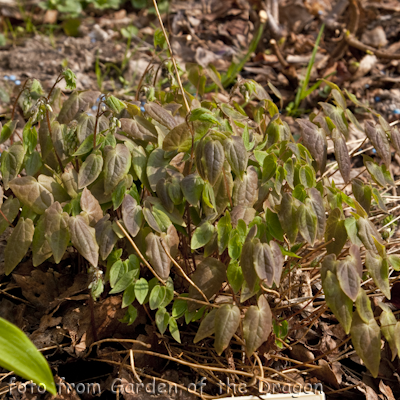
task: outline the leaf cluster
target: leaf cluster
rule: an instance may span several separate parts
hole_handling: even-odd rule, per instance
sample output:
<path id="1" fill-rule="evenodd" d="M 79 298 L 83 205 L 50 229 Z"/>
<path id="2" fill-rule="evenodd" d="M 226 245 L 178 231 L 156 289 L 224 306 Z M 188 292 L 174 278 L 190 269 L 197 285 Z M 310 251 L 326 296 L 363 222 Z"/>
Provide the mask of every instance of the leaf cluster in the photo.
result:
<path id="1" fill-rule="evenodd" d="M 400 134 L 381 117 L 330 82 L 333 103 L 322 103 L 319 114 L 297 121 L 302 134 L 301 142 L 295 141 L 288 125 L 264 88 L 252 80 L 242 80 L 233 87 L 229 103 L 217 98 L 202 101 L 185 91 L 191 111 L 187 116 L 178 89 L 150 91 L 155 100 L 146 102 L 143 112 L 139 102 L 125 100 L 93 91 L 75 91 L 64 101 L 56 88 L 47 98 L 35 96 L 40 87 L 33 83 L 22 97 L 26 119 L 21 142 L 15 142 L 2 154 L 0 170 L 8 198 L 1 206 L 0 233 L 13 223 L 13 230 L 5 250 L 5 268 L 8 275 L 30 253 L 35 267 L 48 260 L 59 264 L 72 246 L 86 260 L 93 278 L 90 287 L 93 297 L 122 293 L 122 307 L 127 309 L 124 322 L 133 323 L 143 303 L 149 305 L 161 334 L 168 330 L 180 342 L 179 326 L 201 320 L 194 342 L 214 335 L 216 352 L 220 354 L 228 347 L 233 336 L 238 332 L 250 357 L 269 336 L 273 328 L 272 317 L 281 318 L 269 305 L 270 295 L 278 296 L 293 269 L 301 267 L 305 247 L 320 250 L 320 270 L 326 302 L 347 333 L 351 333 L 354 347 L 375 377 L 379 368 L 381 332 L 388 341 L 394 354 L 399 350 L 393 329 L 382 322 L 396 319 L 386 308 L 381 318 L 382 328 L 375 321 L 369 300 L 361 284 L 365 270 L 385 297 L 390 298 L 389 270 L 400 268 L 400 257 L 386 253 L 385 240 L 369 217 L 375 208 L 387 213 L 384 191 L 394 185 L 389 169 L 392 148 L 400 151 Z M 371 182 L 353 177 L 351 158 L 346 144 L 350 124 L 365 132 L 347 105 L 348 101 L 364 108 L 376 117 L 376 122 L 366 124 L 365 133 L 381 161 L 364 156 L 364 165 Z M 16 120 L 11 120 L 1 129 L 0 142 L 4 143 L 16 129 Z M 340 189 L 328 175 L 336 167 L 346 184 Z M 335 162 L 328 165 L 328 142 L 333 142 Z M 249 102 L 245 108 L 233 100 L 234 95 L 245 97 Z M 193 70 L 188 70 L 190 81 L 205 80 Z M 68 72 L 62 76 L 73 86 L 75 78 Z M 96 103 L 97 113 L 90 111 Z"/>

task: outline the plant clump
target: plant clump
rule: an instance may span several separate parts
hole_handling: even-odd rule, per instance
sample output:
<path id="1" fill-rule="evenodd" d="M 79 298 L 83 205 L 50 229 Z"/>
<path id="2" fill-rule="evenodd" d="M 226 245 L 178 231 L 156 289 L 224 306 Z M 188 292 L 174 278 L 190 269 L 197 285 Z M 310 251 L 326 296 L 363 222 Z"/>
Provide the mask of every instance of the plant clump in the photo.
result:
<path id="1" fill-rule="evenodd" d="M 128 101 L 94 91 L 73 91 L 65 101 L 56 85 L 46 97 L 38 80 L 28 80 L 18 98 L 26 119 L 21 141 L 14 142 L 1 156 L 2 184 L 8 199 L 1 205 L 0 234 L 10 225 L 13 229 L 5 250 L 5 272 L 10 275 L 25 256 L 31 256 L 35 267 L 50 259 L 56 265 L 74 249 L 85 259 L 92 278 L 90 288 L 93 298 L 121 294 L 126 323 L 131 324 L 147 305 L 162 336 L 168 331 L 179 342 L 184 324 L 196 327 L 195 344 L 213 335 L 216 354 L 221 355 L 236 338 L 250 359 L 269 337 L 289 328 L 282 308 L 288 283 L 295 271 L 311 264 L 315 276 L 320 275 L 325 302 L 352 340 L 354 348 L 374 377 L 378 375 L 381 353 L 381 335 L 388 341 L 394 358 L 400 349 L 399 334 L 400 324 L 384 302 L 379 325 L 374 316 L 368 294 L 361 284 L 370 277 L 383 297 L 390 299 L 390 272 L 400 270 L 400 256 L 388 252 L 390 231 L 382 230 L 370 216 L 377 209 L 390 218 L 385 193 L 396 185 L 389 171 L 393 148 L 400 151 L 400 133 L 373 110 L 330 82 L 332 102 L 320 103 L 320 113 L 297 121 L 301 131 L 301 140 L 295 141 L 289 126 L 264 88 L 252 80 L 240 80 L 233 86 L 228 102 L 216 96 L 204 101 L 186 91 L 184 95 L 191 114 L 185 112 L 184 99 L 176 84 L 166 90 L 153 87 L 147 91 L 148 100 L 142 109 L 140 101 Z M 357 129 L 364 130 L 347 105 L 349 101 L 369 112 L 375 120 L 365 124 L 366 138 L 376 150 L 377 157 L 363 156 L 364 176 L 354 176 L 347 142 L 351 123 Z M 18 121 L 13 116 L 1 129 L 0 144 L 13 135 Z M 66 69 L 56 82 L 65 79 L 69 89 L 75 88 L 75 75 Z M 204 80 L 202 68 L 191 66 L 191 81 Z M 344 184 L 337 184 L 330 177 L 339 168 Z M 328 143 L 333 143 L 335 160 L 328 160 Z M 218 73 L 213 69 L 211 78 L 220 86 Z"/>

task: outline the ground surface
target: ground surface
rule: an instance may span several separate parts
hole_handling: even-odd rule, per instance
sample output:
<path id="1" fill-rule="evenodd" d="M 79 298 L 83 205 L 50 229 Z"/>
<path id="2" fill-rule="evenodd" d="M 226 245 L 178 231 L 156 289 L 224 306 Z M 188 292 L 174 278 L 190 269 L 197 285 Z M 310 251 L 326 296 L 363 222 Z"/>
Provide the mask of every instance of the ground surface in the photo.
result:
<path id="1" fill-rule="evenodd" d="M 283 111 L 294 99 L 297 88 L 304 75 L 322 20 L 327 24 L 311 76 L 311 83 L 335 71 L 330 79 L 376 109 L 391 123 L 400 119 L 400 6 L 398 1 L 359 1 L 297 0 L 280 1 L 278 13 L 272 6 L 268 22 L 258 46 L 241 72 L 241 77 L 254 79 L 265 86 L 270 82 L 283 94 Z M 2 269 L 4 245 L 10 232 L 6 231 L 0 242 L 0 316 L 7 318 L 28 333 L 37 347 L 44 350 L 59 383 L 61 376 L 68 382 L 100 382 L 103 398 L 116 398 L 109 390 L 114 379 L 119 377 L 123 384 L 134 381 L 130 373 L 120 367 L 125 355 L 114 353 L 116 349 L 131 348 L 132 344 L 105 343 L 88 353 L 88 348 L 94 341 L 108 338 L 135 339 L 152 345 L 152 350 L 178 357 L 185 351 L 191 351 L 185 361 L 196 360 L 196 348 L 191 345 L 192 332 L 187 332 L 181 346 L 158 334 L 154 325 L 144 314 L 130 326 L 118 322 L 123 316 L 120 296 L 110 296 L 91 305 L 87 291 L 87 276 L 78 265 L 73 253 L 57 266 L 47 263 L 34 270 L 29 259 L 22 263 L 11 277 L 5 277 Z M 34 1 L 17 3 L 12 0 L 0 0 L 0 24 L 8 38 L 0 49 L 0 113 L 2 121 L 10 112 L 10 105 L 20 86 L 27 78 L 34 77 L 41 81 L 45 89 L 50 89 L 63 65 L 68 65 L 77 75 L 78 89 L 97 89 L 118 94 L 121 98 L 134 99 L 136 85 L 154 54 L 152 40 L 157 21 L 154 14 L 145 9 L 135 10 L 130 4 L 119 10 L 100 11 L 89 7 L 82 16 L 77 37 L 69 36 L 64 14 L 40 9 Z M 266 365 L 277 371 L 272 377 L 279 377 L 280 372 L 293 368 L 286 376 L 302 384 L 322 382 L 329 398 L 374 399 L 394 400 L 400 396 L 398 357 L 391 363 L 389 357 L 383 362 L 379 380 L 370 377 L 356 355 L 337 348 L 345 337 L 340 327 L 330 321 L 331 315 L 323 315 L 307 335 L 293 323 L 290 340 L 298 342 L 293 348 L 282 353 L 281 359 L 265 360 Z M 232 0 L 174 1 L 163 15 L 175 55 L 183 68 L 186 63 L 195 62 L 205 67 L 211 62 L 219 71 L 226 71 L 231 63 L 243 58 L 260 23 L 258 12 L 266 9 L 260 1 Z M 185 386 L 201 377 L 201 373 L 159 358 L 138 353 L 135 358 L 135 367 L 144 374 L 153 375 Z M 302 283 L 301 291 L 292 297 L 304 298 L 321 288 L 319 282 L 310 282 L 310 276 L 304 272 L 293 279 Z M 370 54 L 344 41 L 343 28 L 349 29 L 363 44 L 380 50 L 378 56 Z M 14 390 L 11 395 L 7 390 L 8 377 L 0 374 L 0 396 L 18 399 L 33 399 L 37 394 L 21 394 Z M 323 90 L 316 90 L 300 106 L 310 113 L 325 96 Z M 65 399 L 91 398 L 91 395 L 72 390 L 69 394 L 64 391 L 59 397 Z M 134 26 L 134 34 L 129 49 L 120 29 Z M 121 393 L 125 400 L 147 398 L 151 395 L 139 390 L 139 394 Z M 399 157 L 391 167 L 396 182 L 400 176 Z M 315 304 L 306 306 L 301 316 L 308 319 Z M 286 115 L 289 125 L 297 130 L 293 117 Z M 181 391 L 175 398 L 196 398 Z M 271 45 L 271 38 L 279 43 L 279 54 Z M 219 395 L 215 382 L 207 392 Z M 232 354 L 228 354 L 222 365 L 230 365 Z M 304 302 L 292 308 L 293 313 L 305 306 Z M 8 28 L 8 21 L 15 28 L 12 35 Z M 28 21 L 36 27 L 29 33 Z M 156 398 L 171 398 L 163 393 Z M 134 349 L 143 349 L 139 344 L 134 344 Z M 359 139 L 354 131 L 353 140 Z"/>

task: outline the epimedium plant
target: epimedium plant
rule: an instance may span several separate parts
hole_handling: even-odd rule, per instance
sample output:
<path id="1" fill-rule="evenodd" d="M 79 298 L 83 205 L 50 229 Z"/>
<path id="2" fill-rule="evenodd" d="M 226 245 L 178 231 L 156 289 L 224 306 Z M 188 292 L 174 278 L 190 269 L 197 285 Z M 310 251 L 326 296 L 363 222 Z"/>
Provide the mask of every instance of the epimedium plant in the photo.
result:
<path id="1" fill-rule="evenodd" d="M 34 267 L 49 259 L 58 265 L 74 248 L 87 261 L 92 279 L 90 287 L 93 298 L 122 293 L 122 307 L 127 309 L 124 321 L 132 324 L 145 303 L 155 314 L 155 322 L 162 335 L 168 330 L 180 342 L 180 326 L 201 320 L 194 342 L 214 335 L 216 352 L 220 354 L 228 347 L 234 335 L 241 340 L 249 357 L 266 341 L 272 330 L 284 339 L 291 328 L 269 304 L 275 298 L 278 303 L 283 283 L 301 263 L 307 245 L 320 252 L 312 264 L 320 270 L 325 301 L 352 340 L 355 349 L 373 375 L 377 377 L 380 360 L 381 334 L 388 340 L 394 358 L 400 347 L 399 323 L 388 306 L 382 303 L 381 326 L 376 322 L 368 295 L 360 284 L 370 276 L 384 297 L 390 299 L 389 270 L 400 270 L 400 256 L 385 252 L 389 232 L 382 235 L 368 217 L 374 208 L 388 214 L 383 192 L 394 185 L 389 169 L 392 145 L 396 151 L 400 151 L 400 132 L 346 91 L 346 96 L 337 86 L 329 82 L 333 102 L 322 102 L 319 114 L 297 120 L 302 132 L 301 141 L 295 142 L 288 125 L 264 88 L 253 80 L 239 80 L 232 88 L 228 102 L 222 102 L 217 95 L 202 101 L 187 92 L 180 94 L 176 83 L 167 91 L 152 87 L 145 90 L 149 99 L 142 111 L 140 102 L 123 100 L 95 91 L 73 91 L 65 101 L 55 84 L 46 98 L 38 80 L 27 80 L 16 102 L 21 106 L 27 121 L 22 131 L 22 140 L 14 143 L 2 154 L 0 170 L 7 199 L 1 206 L 0 233 L 10 225 L 13 229 L 5 250 L 5 271 L 10 275 L 23 258 L 31 255 Z M 365 132 L 347 105 L 348 100 L 369 112 L 377 120 L 365 124 L 366 139 L 374 146 L 379 159 L 363 156 L 364 166 L 373 184 L 352 175 L 351 158 L 346 144 L 350 124 Z M 11 137 L 17 124 L 14 114 L 1 130 L 0 144 Z M 75 89 L 75 76 L 67 69 L 57 80 L 65 79 L 69 89 Z M 328 140 L 333 141 L 335 160 L 326 172 Z M 340 188 L 328 176 L 338 168 L 345 184 Z M 204 78 L 203 71 L 191 65 L 191 81 Z M 221 79 L 215 69 L 210 69 L 212 81 Z M 246 109 L 232 99 L 245 97 Z M 183 110 L 184 101 L 191 107 L 189 115 Z"/>

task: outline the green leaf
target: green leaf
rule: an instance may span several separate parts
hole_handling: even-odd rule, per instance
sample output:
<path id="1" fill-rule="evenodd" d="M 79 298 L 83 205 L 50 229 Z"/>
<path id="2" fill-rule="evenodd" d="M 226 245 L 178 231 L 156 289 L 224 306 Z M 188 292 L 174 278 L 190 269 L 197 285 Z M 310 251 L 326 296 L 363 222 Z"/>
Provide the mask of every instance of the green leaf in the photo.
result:
<path id="1" fill-rule="evenodd" d="M 392 362 L 397 355 L 398 351 L 396 344 L 396 334 L 395 330 L 397 322 L 397 319 L 388 305 L 384 303 L 379 303 L 379 305 L 383 311 L 380 316 L 381 331 L 383 335 L 389 344 L 392 354 Z"/>
<path id="2" fill-rule="evenodd" d="M 227 278 L 230 285 L 231 285 L 234 292 L 237 293 L 240 289 L 243 283 L 244 279 L 243 275 L 242 270 L 237 261 L 231 261 L 227 269 Z"/>
<path id="3" fill-rule="evenodd" d="M 125 195 L 124 199 L 122 203 L 122 215 L 124 224 L 129 233 L 134 237 L 138 234 L 143 222 L 143 216 L 142 207 L 138 206 L 136 201 L 133 197 L 129 195 Z"/>
<path id="4" fill-rule="evenodd" d="M 222 172 L 225 158 L 224 153 L 224 149 L 222 145 L 219 141 L 215 140 L 210 140 L 204 145 L 202 162 L 206 176 L 210 184 L 213 186 L 217 181 Z"/>
<path id="5" fill-rule="evenodd" d="M 9 182 L 16 178 L 20 171 L 23 164 L 25 153 L 24 149 L 21 143 L 14 143 L 9 149 L 1 154 L 1 162 L 0 171 L 1 171 L 4 188 L 6 191 L 9 187 Z"/>
<path id="6" fill-rule="evenodd" d="M 314 245 L 317 235 L 318 224 L 318 220 L 316 215 L 312 206 L 308 205 L 301 204 L 297 211 L 298 225 L 301 236 L 312 246 Z"/>
<path id="7" fill-rule="evenodd" d="M 203 179 L 199 176 L 194 174 L 190 174 L 183 178 L 180 184 L 183 194 L 186 199 L 191 205 L 196 206 L 200 200 L 203 191 L 204 183 Z"/>
<path id="8" fill-rule="evenodd" d="M 50 246 L 56 265 L 60 262 L 68 246 L 70 240 L 70 236 L 68 226 L 69 214 L 63 211 L 59 202 L 54 202 L 45 212 L 45 220 L 44 224 L 45 230 L 45 236 Z"/>
<path id="9" fill-rule="evenodd" d="M 143 304 L 147 296 L 149 288 L 149 285 L 146 279 L 145 278 L 141 278 L 135 282 L 135 292 L 136 298 L 140 304 Z"/>
<path id="10" fill-rule="evenodd" d="M 121 308 L 124 308 L 132 304 L 135 299 L 135 284 L 133 283 L 131 283 L 124 291 L 122 299 L 122 303 Z"/>
<path id="11" fill-rule="evenodd" d="M 218 308 L 215 317 L 215 341 L 214 346 L 216 350 L 218 355 L 221 355 L 222 353 L 228 346 L 232 337 L 238 328 L 240 321 L 240 309 L 235 305 L 225 304 Z"/>
<path id="12" fill-rule="evenodd" d="M 272 328 L 272 314 L 268 303 L 264 296 L 260 296 L 258 303 L 258 306 L 250 306 L 247 310 L 243 322 L 243 336 L 246 346 L 246 352 L 249 357 L 268 339 Z"/>
<path id="13" fill-rule="evenodd" d="M 12 223 L 18 214 L 19 213 L 20 203 L 18 199 L 13 197 L 14 196 L 10 196 L 1 206 L 1 207 L 2 214 L 0 214 L 0 235 L 3 234 L 6 229 L 9 225 L 9 223 Z M 7 219 L 8 220 L 4 219 L 3 214 Z"/>
<path id="14" fill-rule="evenodd" d="M 289 193 L 285 192 L 282 196 L 282 200 L 280 205 L 280 209 L 278 214 L 281 225 L 291 244 L 295 244 L 294 243 L 297 237 L 297 234 L 299 229 L 293 204 L 293 198 Z"/>
<path id="15" fill-rule="evenodd" d="M 115 148 L 111 148 L 110 146 L 106 146 L 105 150 L 106 154 L 104 165 L 105 178 L 104 179 L 104 190 L 106 194 L 111 193 L 115 189 L 118 184 L 125 176 L 128 172 L 130 168 L 131 164 L 131 158 L 130 153 L 128 149 L 125 145 L 121 144 L 117 144 Z"/>
<path id="16" fill-rule="evenodd" d="M 241 236 L 237 229 L 233 229 L 230 233 L 228 245 L 228 253 L 232 260 L 237 260 L 240 256 L 242 249 L 243 239 L 242 241 Z"/>
<path id="17" fill-rule="evenodd" d="M 343 327 L 347 335 L 350 331 L 352 320 L 352 313 L 353 303 L 351 299 L 343 292 L 340 286 L 339 281 L 335 275 L 331 271 L 327 271 L 325 278 L 322 282 L 324 292 L 326 301 L 327 304 Z"/>
<path id="18" fill-rule="evenodd" d="M 78 216 L 69 218 L 69 228 L 71 237 L 71 241 L 74 246 L 84 258 L 88 261 L 95 267 L 97 267 L 98 261 L 99 251 L 99 247 L 96 241 L 95 236 L 95 229 L 89 226 L 85 219 L 79 215 Z"/>
<path id="19" fill-rule="evenodd" d="M 63 71 L 63 74 L 62 74 L 65 80 L 66 84 L 66 89 L 69 90 L 75 90 L 76 88 L 76 76 L 72 71 L 71 69 L 67 69 Z"/>
<path id="20" fill-rule="evenodd" d="M 94 182 L 99 176 L 102 170 L 103 166 L 103 158 L 101 154 L 91 153 L 86 159 L 81 166 L 78 175 L 78 189 L 82 189 L 87 186 Z"/>
<path id="21" fill-rule="evenodd" d="M 39 352 L 35 346 L 19 328 L 2 318 L 0 318 L 0 366 L 20 376 L 25 379 L 34 381 L 38 385 L 42 385 L 52 394 L 56 396 L 57 392 L 50 368 L 44 356 Z"/>
<path id="22" fill-rule="evenodd" d="M 136 278 L 137 273 L 135 270 L 131 270 L 124 273 L 119 277 L 111 291 L 110 290 L 109 294 L 115 294 L 119 293 L 123 291 L 131 285 L 133 284 Z"/>
<path id="23" fill-rule="evenodd" d="M 191 249 L 194 250 L 202 247 L 206 245 L 210 240 L 211 239 L 214 232 L 214 226 L 208 221 L 206 221 L 196 229 L 193 233 L 192 239 L 191 242 Z"/>
<path id="24" fill-rule="evenodd" d="M 175 298 L 172 308 L 172 317 L 176 318 L 177 319 L 183 316 L 185 313 L 187 309 L 187 302 L 186 300 L 177 298 L 176 300 Z"/>
<path id="25" fill-rule="evenodd" d="M 381 353 L 381 331 L 374 318 L 373 318 L 366 322 L 362 319 L 357 311 L 355 311 L 350 331 L 353 345 L 357 353 L 361 358 L 368 369 L 374 378 L 378 376 Z"/>
<path id="26" fill-rule="evenodd" d="M 329 215 L 327 222 L 326 230 L 325 235 L 325 241 L 328 242 L 334 239 L 331 243 L 327 244 L 326 247 L 328 254 L 333 253 L 339 255 L 347 239 L 347 232 L 345 226 L 345 221 L 341 219 L 341 213 L 339 208 L 335 208 Z"/>
<path id="27" fill-rule="evenodd" d="M 168 326 L 170 318 L 170 316 L 167 311 L 165 307 L 160 307 L 157 311 L 155 315 L 155 321 L 157 326 L 159 330 L 162 335 L 164 334 Z"/>
<path id="28" fill-rule="evenodd" d="M 123 262 L 122 260 L 117 260 L 112 266 L 110 270 L 109 275 L 110 285 L 113 289 L 115 285 L 118 280 L 127 272 L 128 272 L 127 267 Z"/>
<path id="29" fill-rule="evenodd" d="M 178 326 L 176 321 L 175 318 L 171 317 L 169 320 L 169 329 L 172 336 L 178 343 L 181 343 L 180 334 Z"/>
<path id="30" fill-rule="evenodd" d="M 374 225 L 366 218 L 358 218 L 356 223 L 358 231 L 358 235 L 367 250 L 376 251 L 377 249 L 373 238 L 375 238 L 380 244 L 382 240 L 380 233 L 376 229 Z"/>
<path id="31" fill-rule="evenodd" d="M 165 158 L 165 152 L 161 148 L 157 148 L 151 152 L 148 158 L 146 170 L 148 178 L 149 183 L 152 191 L 156 191 L 156 187 L 159 180 L 167 177 L 167 172 L 166 168 L 169 164 L 169 160 Z M 141 176 L 138 174 L 139 178 Z"/>
<path id="32" fill-rule="evenodd" d="M 23 132 L 23 146 L 26 153 L 30 154 L 34 151 L 37 144 L 38 138 L 38 134 L 35 127 L 32 127 L 32 121 L 30 118 L 29 120 L 24 127 Z"/>
<path id="33" fill-rule="evenodd" d="M 126 104 L 115 97 L 116 96 L 110 95 L 111 96 L 107 97 L 106 102 L 107 106 L 114 112 L 117 114 L 118 114 L 123 110 L 127 108 Z"/>
<path id="34" fill-rule="evenodd" d="M 94 136 L 95 135 L 91 134 L 90 135 L 86 137 L 82 143 L 72 156 L 77 157 L 84 155 L 88 153 L 93 150 L 93 146 Z M 96 137 L 96 148 L 103 144 L 105 140 L 104 136 L 98 134 Z"/>
<path id="35" fill-rule="evenodd" d="M 388 257 L 387 257 L 390 264 L 393 268 L 394 270 L 399 271 L 400 271 L 400 256 L 395 254 L 391 254 L 393 255 L 388 255 Z"/>
<path id="36" fill-rule="evenodd" d="M 223 145 L 225 152 L 225 156 L 235 175 L 242 176 L 244 171 L 247 169 L 248 157 L 248 153 L 244 145 L 242 137 L 236 136 L 232 136 L 223 141 Z"/>
<path id="37" fill-rule="evenodd" d="M 192 137 L 187 123 L 183 122 L 171 130 L 169 132 L 164 138 L 162 147 L 164 151 L 171 151 L 186 152 L 190 150 L 192 146 Z"/>
<path id="38" fill-rule="evenodd" d="M 256 272 L 254 268 L 254 245 L 252 241 L 248 241 L 244 243 L 240 259 L 240 264 L 244 278 L 250 290 L 252 292 L 258 279 Z"/>
<path id="39" fill-rule="evenodd" d="M 18 123 L 18 122 L 17 118 L 16 120 L 11 120 L 4 124 L 2 129 L 0 125 L 1 130 L 0 137 L 0 144 L 2 144 L 8 140 L 10 138 L 14 131 Z"/>
<path id="40" fill-rule="evenodd" d="M 166 296 L 166 290 L 165 286 L 160 286 L 158 283 L 151 291 L 149 299 L 149 305 L 151 310 L 153 310 L 161 306 Z"/>
<path id="41" fill-rule="evenodd" d="M 33 255 L 32 260 L 34 268 L 35 267 L 41 264 L 46 260 L 52 255 L 51 248 L 45 236 L 45 220 L 44 222 L 45 215 L 43 214 L 39 219 L 35 226 L 35 230 L 32 242 L 32 251 Z"/>
<path id="42" fill-rule="evenodd" d="M 365 264 L 370 275 L 375 283 L 385 296 L 390 299 L 391 295 L 389 281 L 388 277 L 389 275 L 389 267 L 387 259 L 380 256 L 376 254 L 369 250 L 366 253 Z"/>
<path id="43" fill-rule="evenodd" d="M 356 199 L 368 214 L 370 210 L 371 202 L 371 186 L 369 185 L 364 184 L 360 179 L 353 179 L 352 182 L 352 190 L 353 194 Z"/>
<path id="44" fill-rule="evenodd" d="M 119 208 L 122 203 L 124 199 L 127 187 L 126 186 L 126 182 L 127 181 L 124 180 L 120 181 L 116 188 L 112 193 L 113 210 L 117 210 Z"/>
<path id="45" fill-rule="evenodd" d="M 39 171 L 43 165 L 42 162 L 40 153 L 36 152 L 34 152 L 31 154 L 26 156 L 25 161 L 25 166 L 26 174 L 32 176 L 36 175 Z"/>
<path id="46" fill-rule="evenodd" d="M 26 219 L 20 218 L 10 237 L 8 238 L 6 246 L 4 252 L 4 266 L 6 275 L 10 274 L 20 262 L 26 254 L 32 242 L 34 234 L 34 225 L 32 220 L 28 218 Z"/>

